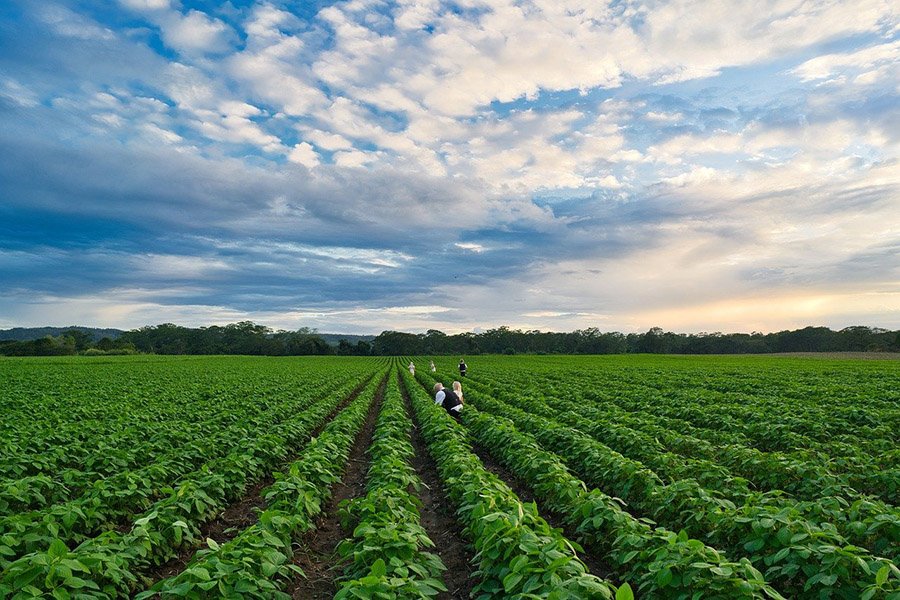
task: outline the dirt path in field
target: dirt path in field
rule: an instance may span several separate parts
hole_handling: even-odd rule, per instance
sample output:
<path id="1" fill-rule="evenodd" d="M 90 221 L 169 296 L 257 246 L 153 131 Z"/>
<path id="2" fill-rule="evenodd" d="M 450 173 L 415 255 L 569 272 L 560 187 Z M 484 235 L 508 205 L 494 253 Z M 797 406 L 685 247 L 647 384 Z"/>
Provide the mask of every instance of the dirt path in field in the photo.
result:
<path id="1" fill-rule="evenodd" d="M 304 536 L 300 547 L 294 551 L 293 563 L 302 569 L 306 577 L 296 576 L 285 592 L 295 599 L 312 600 L 331 600 L 337 591 L 335 580 L 342 573 L 336 549 L 337 545 L 352 533 L 344 530 L 341 526 L 338 515 L 338 507 L 342 501 L 359 497 L 365 494 L 366 478 L 370 460 L 367 451 L 371 444 L 377 418 L 383 399 L 387 381 L 386 376 L 379 386 L 367 418 L 351 449 L 348 463 L 341 481 L 334 486 L 331 497 L 326 506 L 321 517 L 317 520 L 315 529 Z"/>
<path id="2" fill-rule="evenodd" d="M 473 443 L 472 450 L 479 457 L 487 470 L 494 474 L 506 483 L 524 503 L 535 502 L 541 515 L 551 526 L 562 530 L 566 538 L 570 540 L 577 540 L 578 538 L 574 528 L 566 524 L 561 516 L 546 509 L 541 509 L 540 504 L 535 498 L 530 487 L 516 477 L 507 469 L 493 458 L 487 450 Z M 608 563 L 598 554 L 586 546 L 583 552 L 579 552 L 578 556 L 585 564 L 591 574 L 610 581 L 617 582 Z"/>
<path id="3" fill-rule="evenodd" d="M 436 465 L 427 450 L 415 419 L 413 418 L 412 442 L 414 450 L 412 464 L 424 484 L 418 495 L 422 503 L 420 522 L 435 545 L 432 551 L 440 557 L 447 569 L 442 575 L 442 579 L 448 590 L 435 597 L 439 600 L 451 600 L 467 598 L 477 581 L 469 576 L 473 570 L 472 561 L 473 554 L 469 545 L 465 543 L 462 533 L 462 526 L 454 514 L 453 509 L 442 486 Z M 407 392 L 401 381 L 400 387 L 408 415 L 413 415 Z"/>
<path id="4" fill-rule="evenodd" d="M 243 530 L 255 524 L 258 519 L 258 512 L 265 510 L 266 503 L 261 494 L 263 490 L 274 483 L 273 473 L 267 473 L 263 478 L 251 484 L 245 491 L 244 495 L 220 512 L 216 518 L 201 525 L 198 539 L 205 545 L 206 538 L 210 538 L 221 544 L 234 538 Z M 148 587 L 160 580 L 176 575 L 183 571 L 194 555 L 198 548 L 188 547 L 167 562 L 150 571 L 147 576 L 152 582 Z M 317 436 L 332 419 L 361 393 L 370 380 L 371 376 L 358 385 L 328 416 L 310 435 L 310 439 Z M 292 453 L 276 470 L 282 470 L 298 458 L 299 453 Z M 304 441 L 300 449 L 306 445 Z"/>

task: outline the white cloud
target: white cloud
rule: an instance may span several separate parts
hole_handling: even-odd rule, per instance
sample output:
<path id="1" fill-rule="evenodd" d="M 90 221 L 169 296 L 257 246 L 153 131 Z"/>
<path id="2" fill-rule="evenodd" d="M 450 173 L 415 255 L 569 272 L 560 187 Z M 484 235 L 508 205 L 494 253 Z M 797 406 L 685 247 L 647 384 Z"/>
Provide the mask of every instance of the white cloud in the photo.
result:
<path id="1" fill-rule="evenodd" d="M 376 159 L 376 156 L 370 153 L 354 150 L 344 151 L 335 153 L 333 160 L 338 167 L 342 167 L 357 168 L 362 167 Z"/>
<path id="2" fill-rule="evenodd" d="M 259 108 L 243 102 L 225 101 L 220 103 L 217 110 L 197 109 L 192 112 L 197 118 L 196 128 L 208 138 L 213 140 L 239 144 L 251 144 L 269 153 L 285 153 L 286 149 L 282 144 L 280 138 L 264 131 L 262 127 L 250 119 L 263 114 Z"/>
<path id="3" fill-rule="evenodd" d="M 319 157 L 314 148 L 309 143 L 303 142 L 294 146 L 288 155 L 288 159 L 292 162 L 299 164 L 311 169 L 319 166 L 320 162 Z"/>
<path id="4" fill-rule="evenodd" d="M 254 254 L 263 254 L 274 257 L 280 262 L 288 258 L 307 264 L 311 258 L 336 263 L 335 267 L 359 271 L 379 272 L 386 268 L 397 268 L 412 261 L 414 257 L 403 252 L 387 249 L 363 248 L 358 247 L 318 245 L 288 242 L 278 242 L 265 240 L 237 241 L 207 238 L 206 241 L 218 249 L 237 250 Z"/>
<path id="5" fill-rule="evenodd" d="M 171 279 L 185 279 L 193 281 L 224 271 L 232 270 L 231 266 L 222 259 L 187 255 L 167 255 L 150 253 L 128 256 L 128 262 L 131 267 L 147 277 Z"/>
<path id="6" fill-rule="evenodd" d="M 327 97 L 318 88 L 308 66 L 307 48 L 301 37 L 284 32 L 299 27 L 299 20 L 291 14 L 267 4 L 257 5 L 244 26 L 247 37 L 245 49 L 226 60 L 228 72 L 238 81 L 246 85 L 251 93 L 265 101 L 274 104 L 287 115 L 298 116 L 305 115 L 313 108 L 327 103 Z"/>
<path id="7" fill-rule="evenodd" d="M 873 83 L 879 79 L 892 73 L 896 76 L 898 62 L 900 62 L 900 41 L 894 41 L 849 52 L 828 54 L 811 59 L 794 68 L 791 72 L 799 76 L 802 81 L 812 81 L 826 79 L 830 79 L 850 73 L 859 73 L 853 81 L 865 85 Z"/>
<path id="8" fill-rule="evenodd" d="M 306 131 L 300 130 L 304 137 L 317 146 L 327 151 L 346 150 L 353 148 L 353 144 L 344 137 L 338 134 L 324 132 L 319 130 Z"/>
<path id="9" fill-rule="evenodd" d="M 111 29 L 102 26 L 92 19 L 59 5 L 49 3 L 40 6 L 39 10 L 41 19 L 52 28 L 58 35 L 84 40 L 110 41 L 117 38 Z"/>
<path id="10" fill-rule="evenodd" d="M 832 38 L 866 32 L 878 32 L 883 20 L 890 18 L 891 10 L 883 0 L 863 0 L 853 3 L 831 0 L 812 3 L 772 2 L 763 10 L 759 5 L 735 0 L 712 3 L 695 0 L 683 0 L 646 10 L 642 30 L 646 53 L 642 59 L 635 60 L 631 68 L 625 67 L 627 72 L 640 76 L 656 72 L 667 82 L 712 76 L 729 66 L 745 65 Z"/>
<path id="11" fill-rule="evenodd" d="M 184 141 L 184 140 L 181 136 L 174 132 L 160 127 L 152 123 L 147 123 L 141 126 L 141 130 L 153 141 L 161 141 L 167 144 L 178 144 Z"/>
<path id="12" fill-rule="evenodd" d="M 690 185 L 702 184 L 708 182 L 717 180 L 721 175 L 715 169 L 709 167 L 702 166 L 692 168 L 691 170 L 673 177 L 665 178 L 661 181 L 674 187 L 682 187 Z"/>
<path id="13" fill-rule="evenodd" d="M 718 131 L 708 135 L 694 134 L 684 134 L 669 139 L 648 149 L 646 154 L 653 160 L 668 164 L 681 164 L 686 156 L 696 156 L 702 154 L 728 154 L 738 152 L 742 149 L 742 140 L 740 134 Z"/>
<path id="14" fill-rule="evenodd" d="M 644 118 L 651 121 L 671 123 L 677 122 L 683 120 L 684 116 L 680 113 L 670 113 L 651 111 L 644 114 Z"/>
<path id="15" fill-rule="evenodd" d="M 37 94 L 35 92 L 11 77 L 4 77 L 0 79 L 0 97 L 7 98 L 16 104 L 25 108 L 30 108 L 38 105 L 39 101 Z"/>
<path id="16" fill-rule="evenodd" d="M 171 3 L 170 0 L 120 0 L 120 3 L 129 8 L 140 11 L 147 11 L 164 10 L 170 8 Z"/>
<path id="17" fill-rule="evenodd" d="M 616 177 L 612 175 L 608 175 L 601 178 L 596 181 L 596 184 L 600 187 L 612 189 L 618 189 L 624 186 L 622 183 L 618 181 Z"/>
<path id="18" fill-rule="evenodd" d="M 203 12 L 191 9 L 186 15 L 174 12 L 169 13 L 161 19 L 162 38 L 167 45 L 181 52 L 192 53 L 224 52 L 230 48 L 230 43 L 234 33 L 226 24 L 217 19 L 211 18 Z"/>
<path id="19" fill-rule="evenodd" d="M 200 70 L 192 66 L 177 62 L 167 65 L 165 73 L 165 92 L 183 109 L 189 111 L 215 106 L 221 94 L 220 86 L 211 80 Z"/>
<path id="20" fill-rule="evenodd" d="M 188 56 L 210 53 L 221 53 L 230 49 L 236 33 L 224 22 L 196 9 L 183 13 L 168 0 L 119 0 L 125 7 L 141 13 L 150 21 L 160 28 L 162 40 L 168 47 Z"/>

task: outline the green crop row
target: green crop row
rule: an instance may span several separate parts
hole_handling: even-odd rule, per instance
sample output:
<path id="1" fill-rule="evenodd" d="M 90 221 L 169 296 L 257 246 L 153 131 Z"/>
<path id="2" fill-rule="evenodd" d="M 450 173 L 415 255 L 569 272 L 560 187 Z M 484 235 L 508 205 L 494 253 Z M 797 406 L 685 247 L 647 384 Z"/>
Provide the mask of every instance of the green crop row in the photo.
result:
<path id="1" fill-rule="evenodd" d="M 277 419 L 276 409 L 297 398 L 299 389 L 314 391 L 322 386 L 321 371 L 311 370 L 289 375 L 278 370 L 253 373 L 242 379 L 214 370 L 222 379 L 210 381 L 204 365 L 194 365 L 193 369 L 204 368 L 203 372 L 184 372 L 184 378 L 172 379 L 171 372 L 179 373 L 179 368 L 148 374 L 147 380 L 122 389 L 121 383 L 99 376 L 96 382 L 76 379 L 85 375 L 76 369 L 64 389 L 69 394 L 68 405 L 60 410 L 55 409 L 61 402 L 35 398 L 32 405 L 7 411 L 11 395 L 19 393 L 29 397 L 29 390 L 21 389 L 21 383 L 0 391 L 0 402 L 4 402 L 4 415 L 13 424 L 29 423 L 29 437 L 18 444 L 13 455 L 0 460 L 0 514 L 10 514 L 33 510 L 48 510 L 51 505 L 79 498 L 84 492 L 97 494 L 90 486 L 102 482 L 100 494 L 116 485 L 112 479 L 119 478 L 125 488 L 144 478 L 139 471 L 156 472 L 158 463 L 165 462 L 191 470 L 207 459 L 185 461 L 186 455 L 198 456 L 198 445 L 207 445 L 210 452 L 226 452 L 228 441 L 241 436 L 222 437 L 217 435 L 229 427 L 241 428 L 248 419 Z M 130 372 L 119 369 L 114 372 L 130 383 Z M 162 392 L 159 388 L 160 381 L 174 384 L 172 389 Z M 40 391 L 42 383 L 29 380 Z M 201 384 L 185 379 L 189 374 Z M 130 366 L 136 370 L 144 366 L 139 363 Z M 82 370 L 92 367 L 89 363 L 82 366 Z"/>
<path id="2" fill-rule="evenodd" d="M 837 477 L 814 465 L 792 463 L 753 449 L 731 446 L 715 449 L 721 461 L 729 465 L 727 458 L 749 454 L 759 459 L 753 463 L 759 473 L 753 480 L 771 479 L 774 473 L 785 473 L 788 492 L 803 487 L 814 500 L 800 502 L 775 494 L 765 499 L 767 504 L 795 509 L 813 522 L 833 522 L 847 541 L 895 560 L 900 556 L 900 511 L 878 500 L 862 496 Z M 562 399 L 499 393 L 495 396 L 530 412 L 551 418 L 577 429 L 621 452 L 624 456 L 639 461 L 670 482 L 693 477 L 704 488 L 720 492 L 731 501 L 741 504 L 755 501 L 759 498 L 742 478 L 736 478 L 724 467 L 704 459 L 689 459 L 669 452 L 660 440 L 670 437 L 684 437 L 659 427 L 647 426 L 655 435 L 641 431 L 639 427 L 620 425 L 625 418 L 616 413 Z M 812 486 L 819 486 L 819 493 L 812 492 Z"/>
<path id="3" fill-rule="evenodd" d="M 785 397 L 768 395 L 762 398 L 738 392 L 724 392 L 714 389 L 699 389 L 689 380 L 682 382 L 669 381 L 655 385 L 643 383 L 633 389 L 633 393 L 622 393 L 617 389 L 616 403 L 629 410 L 641 409 L 655 411 L 665 415 L 685 419 L 701 429 L 741 433 L 762 451 L 783 451 L 798 448 L 819 448 L 827 451 L 835 439 L 849 442 L 856 448 L 873 454 L 891 449 L 896 429 L 884 423 L 884 409 L 872 409 L 868 419 L 850 418 L 837 407 L 823 409 L 818 398 L 813 402 L 789 402 Z M 718 387 L 730 378 L 721 376 L 714 379 Z M 846 431 L 855 431 L 852 437 L 846 437 Z M 861 413 L 864 409 L 857 406 L 855 410 Z"/>
<path id="4" fill-rule="evenodd" d="M 17 478 L 6 478 L 0 485 L 0 511 L 8 514 L 48 507 L 75 498 L 87 491 L 96 482 L 107 484 L 111 478 L 122 478 L 138 470 L 149 468 L 159 462 L 169 460 L 191 450 L 192 445 L 209 440 L 210 436 L 241 423 L 242 419 L 250 415 L 264 413 L 261 406 L 249 406 L 244 405 L 240 410 L 229 410 L 215 418 L 193 424 L 187 423 L 161 423 L 148 441 L 146 428 L 134 429 L 131 435 L 115 439 L 114 444 L 82 444 L 71 441 L 56 446 L 55 451 L 36 455 L 23 455 L 17 459 L 22 465 L 26 464 L 39 473 Z M 214 447 L 221 447 L 221 443 L 215 443 Z M 78 464 L 78 468 L 67 465 Z"/>
<path id="5" fill-rule="evenodd" d="M 763 450 L 749 446 L 746 442 L 734 441 L 733 428 L 727 427 L 723 430 L 698 427 L 682 417 L 675 419 L 666 416 L 667 409 L 658 410 L 648 406 L 644 409 L 627 411 L 613 403 L 605 402 L 591 407 L 610 416 L 621 415 L 625 420 L 643 422 L 645 427 L 649 425 L 669 430 L 668 439 L 673 439 L 672 433 L 677 432 L 672 443 L 683 453 L 693 456 L 709 457 L 717 456 L 724 465 L 738 474 L 752 480 L 765 489 L 781 489 L 802 497 L 810 498 L 835 495 L 852 496 L 857 490 L 889 500 L 896 498 L 900 484 L 900 469 L 861 451 L 859 447 L 861 436 L 855 439 L 857 445 L 842 444 L 843 457 L 835 454 L 839 444 L 835 439 L 827 443 L 804 443 L 800 449 L 786 444 L 779 447 L 795 448 L 788 452 L 771 448 Z M 774 438 L 789 425 L 771 426 L 761 425 L 756 428 L 769 427 L 769 432 Z M 708 411 L 700 411 L 699 419 L 706 424 L 717 421 Z M 846 475 L 838 476 L 832 472 L 832 467 Z M 586 407 L 583 402 L 573 401 L 577 406 Z M 711 448 L 707 440 L 715 440 L 715 445 Z M 695 409 L 687 408 L 681 414 Z M 578 386 L 572 385 L 570 392 Z"/>
<path id="6" fill-rule="evenodd" d="M 358 598 L 431 598 L 446 590 L 440 575 L 446 568 L 439 557 L 425 549 L 435 546 L 420 523 L 420 503 L 414 492 L 421 488 L 422 483 L 409 461 L 414 452 L 410 439 L 411 422 L 402 403 L 396 376 L 391 374 L 369 452 L 371 462 L 368 472 L 367 494 L 342 506 L 342 523 L 353 530 L 353 537 L 343 541 L 338 549 L 342 557 L 349 562 L 335 600 Z"/>
<path id="7" fill-rule="evenodd" d="M 717 439 L 716 444 L 692 435 L 698 429 L 685 427 L 681 422 L 675 423 L 648 412 L 629 412 L 607 405 L 585 407 L 583 403 L 570 401 L 570 405 L 593 410 L 592 414 L 601 413 L 634 426 L 659 439 L 661 443 L 681 454 L 719 461 L 738 475 L 746 477 L 763 489 L 781 489 L 801 497 L 811 499 L 825 496 L 840 495 L 851 497 L 857 494 L 856 490 L 889 499 L 896 498 L 899 477 L 896 470 L 883 471 L 874 460 L 854 450 L 844 450 L 858 453 L 838 460 L 810 450 L 788 452 L 774 451 L 766 452 L 738 443 Z"/>
<path id="8" fill-rule="evenodd" d="M 152 566 L 166 561 L 180 549 L 195 544 L 200 524 L 210 519 L 241 494 L 249 482 L 270 470 L 291 450 L 301 446 L 347 394 L 353 383 L 321 401 L 310 403 L 303 412 L 264 433 L 241 441 L 233 451 L 223 458 L 215 459 L 191 476 L 187 477 L 168 496 L 157 502 L 125 532 L 109 531 L 86 541 L 71 551 L 59 540 L 54 540 L 45 551 L 32 552 L 6 566 L 0 579 L 0 592 L 14 593 L 13 598 L 37 597 L 50 593 L 60 596 L 85 588 L 100 598 L 124 595 L 141 584 L 140 574 Z"/>
<path id="9" fill-rule="evenodd" d="M 67 440 L 60 440 L 58 435 L 49 435 L 40 441 L 40 447 L 17 449 L 15 456 L 22 461 L 17 464 L 5 461 L 0 462 L 5 483 L 18 477 L 57 472 L 63 469 L 71 469 L 86 477 L 93 473 L 103 477 L 125 468 L 133 468 L 139 465 L 145 453 L 154 453 L 166 448 L 164 442 L 169 441 L 172 448 L 193 438 L 193 430 L 187 426 L 192 424 L 183 420 L 184 414 L 172 419 L 168 411 L 151 410 L 143 413 L 144 418 L 159 422 L 149 438 L 147 424 L 127 423 L 132 417 L 122 417 L 123 430 L 111 435 L 98 435 L 90 437 L 84 423 L 70 424 L 65 429 L 81 428 L 78 434 Z M 205 429 L 234 422 L 239 418 L 239 414 L 214 411 L 224 406 L 239 408 L 238 395 L 229 402 L 224 397 L 217 407 L 206 403 L 184 410 L 197 419 L 195 426 Z M 69 446 L 63 451 L 60 445 L 64 443 Z"/>
<path id="10" fill-rule="evenodd" d="M 298 399 L 279 404 L 270 411 L 255 415 L 249 415 L 240 422 L 190 446 L 164 460 L 135 471 L 127 471 L 118 476 L 99 481 L 78 499 L 36 511 L 14 514 L 0 519 L 0 566 L 5 568 L 9 562 L 29 552 L 48 548 L 51 541 L 58 539 L 68 544 L 81 542 L 112 528 L 116 524 L 150 507 L 154 503 L 172 493 L 172 488 L 180 485 L 176 480 L 191 480 L 215 469 L 218 464 L 230 462 L 232 455 L 241 456 L 247 453 L 248 445 L 284 420 L 293 418 L 300 404 Z M 334 383 L 324 383 L 322 389 L 309 389 L 312 398 L 330 397 L 330 402 L 335 402 L 346 390 L 335 393 L 327 388 L 335 388 Z M 353 384 L 342 384 L 344 389 Z"/>
<path id="11" fill-rule="evenodd" d="M 584 483 L 572 476 L 557 456 L 543 450 L 532 437 L 517 430 L 512 422 L 502 417 L 478 412 L 471 404 L 464 412 L 463 421 L 476 440 L 515 475 L 533 489 L 544 506 L 559 515 L 579 533 L 582 543 L 600 551 L 615 568 L 621 579 L 637 585 L 637 591 L 656 597 L 679 599 L 691 598 L 695 593 L 702 593 L 702 598 L 782 598 L 763 579 L 762 575 L 745 559 L 735 562 L 729 561 L 718 552 L 699 541 L 661 528 L 652 529 L 648 523 L 633 517 L 623 510 L 619 502 L 596 489 L 588 491 Z"/>
<path id="12" fill-rule="evenodd" d="M 95 471 L 105 477 L 130 462 L 129 469 L 141 465 L 142 454 L 133 452 L 139 446 L 151 447 L 169 441 L 174 448 L 185 439 L 191 439 L 192 425 L 200 426 L 220 420 L 227 424 L 236 420 L 232 412 L 242 413 L 241 398 L 262 399 L 260 392 L 280 393 L 289 387 L 291 380 L 277 381 L 273 371 L 264 391 L 258 389 L 259 377 L 246 377 L 247 373 L 216 362 L 180 361 L 165 365 L 165 372 L 153 363 L 131 362 L 113 364 L 69 366 L 50 361 L 38 372 L 22 368 L 0 393 L 5 415 L 0 456 L 0 476 L 16 478 L 44 473 L 54 476 L 64 468 L 83 472 L 84 477 Z M 315 383 L 316 377 L 307 377 L 308 383 Z"/>
<path id="13" fill-rule="evenodd" d="M 314 520 L 331 494 L 331 487 L 339 481 L 348 459 L 351 447 L 375 399 L 375 390 L 383 384 L 383 377 L 374 379 L 361 394 L 333 419 L 305 449 L 301 458 L 290 465 L 285 473 L 276 473 L 276 482 L 262 492 L 267 507 L 259 516 L 259 521 L 225 544 L 210 544 L 208 549 L 200 551 L 181 573 L 157 583 L 149 589 L 135 596 L 136 600 L 156 596 L 194 599 L 207 598 L 240 598 L 285 599 L 290 597 L 281 591 L 291 578 L 303 572 L 291 562 L 293 540 L 314 527 Z"/>
<path id="14" fill-rule="evenodd" d="M 709 428 L 725 417 L 722 413 L 728 407 L 708 402 L 715 410 L 685 400 L 674 414 L 671 397 L 659 398 L 658 389 L 644 396 L 629 394 L 630 387 L 597 385 L 602 373 L 576 373 L 562 381 L 552 373 L 529 376 L 526 385 L 515 386 L 525 393 L 560 401 L 564 399 L 578 407 L 595 409 L 624 424 L 656 429 L 649 434 L 659 437 L 658 430 L 666 432 L 675 452 L 716 460 L 707 450 L 710 443 L 728 450 L 721 462 L 737 474 L 752 480 L 764 489 L 780 489 L 808 498 L 847 494 L 849 487 L 890 500 L 897 497 L 900 475 L 899 450 L 872 457 L 859 450 L 866 437 L 858 435 L 852 438 L 852 444 L 837 441 L 834 434 L 824 442 L 795 437 L 796 417 L 776 425 L 766 424 L 763 438 L 771 446 L 779 436 L 790 436 L 794 442 L 779 443 L 778 448 L 792 448 L 789 453 L 769 448 L 772 454 L 752 447 L 754 440 L 739 432 L 736 426 Z M 757 407 L 758 413 L 747 426 L 760 429 L 757 423 L 767 412 L 782 413 L 791 407 L 788 402 L 766 411 Z M 489 382 L 495 389 L 505 383 L 502 375 L 492 374 Z M 871 416 L 885 419 L 897 410 L 881 408 Z M 686 419 L 699 410 L 705 413 L 697 421 L 698 426 Z M 690 390 L 704 382 L 691 380 L 684 385 Z M 843 436 L 852 425 L 847 422 L 837 429 Z M 830 473 L 830 469 L 847 474 L 839 478 Z M 629 407 L 625 411 L 617 402 Z M 817 414 L 815 418 L 820 422 L 823 417 Z"/>
<path id="15" fill-rule="evenodd" d="M 539 380 L 547 392 L 554 388 L 561 395 L 577 394 L 580 386 L 588 399 L 605 399 L 629 410 L 647 410 L 653 414 L 689 420 L 694 425 L 715 435 L 740 436 L 762 450 L 792 450 L 796 448 L 818 448 L 834 456 L 836 441 L 840 447 L 877 454 L 896 448 L 896 432 L 900 425 L 900 413 L 896 409 L 897 389 L 900 384 L 890 362 L 881 364 L 844 361 L 790 361 L 786 359 L 689 357 L 597 357 L 521 358 L 514 361 L 487 357 L 485 367 L 477 373 L 490 372 L 493 382 L 502 377 L 518 383 Z"/>
<path id="16" fill-rule="evenodd" d="M 478 457 L 471 452 L 464 430 L 442 409 L 437 407 L 406 370 L 400 371 L 429 452 L 437 464 L 440 476 L 475 547 L 479 569 L 474 576 L 481 578 L 473 593 L 480 600 L 502 597 L 511 599 L 546 598 L 553 600 L 593 598 L 631 597 L 630 588 L 624 586 L 616 593 L 612 585 L 588 573 L 584 564 L 577 556 L 577 547 L 540 517 L 534 504 L 523 504 L 507 485 L 485 469 Z"/>
<path id="17" fill-rule="evenodd" d="M 692 535 L 703 535 L 707 542 L 736 556 L 745 556 L 764 573 L 765 578 L 791 597 L 817 597 L 859 598 L 861 594 L 896 591 L 900 582 L 900 571 L 888 560 L 874 557 L 862 549 L 850 545 L 828 524 L 816 525 L 804 518 L 800 512 L 789 507 L 775 507 L 765 504 L 765 498 L 739 506 L 710 494 L 692 480 L 683 480 L 666 485 L 651 471 L 638 462 L 625 457 L 583 433 L 549 419 L 532 414 L 479 393 L 469 384 L 465 398 L 479 407 L 511 418 L 517 426 L 534 435 L 542 446 L 557 453 L 589 485 L 612 491 L 639 510 L 672 528 L 684 528 Z"/>

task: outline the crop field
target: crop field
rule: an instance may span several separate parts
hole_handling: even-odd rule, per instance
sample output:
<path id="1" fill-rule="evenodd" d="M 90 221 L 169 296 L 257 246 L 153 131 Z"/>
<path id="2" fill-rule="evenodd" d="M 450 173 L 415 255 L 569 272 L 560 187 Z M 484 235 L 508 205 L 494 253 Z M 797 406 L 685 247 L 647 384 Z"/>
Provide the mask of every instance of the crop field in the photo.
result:
<path id="1" fill-rule="evenodd" d="M 0 598 L 545 598 L 556 599 L 703 598 L 900 599 L 900 362 L 827 358 L 639 356 L 471 356 L 468 377 L 460 378 L 454 357 L 434 357 L 436 372 L 428 370 L 429 357 L 79 357 L 0 360 Z M 459 422 L 433 403 L 431 388 L 461 380 L 465 402 Z M 418 367 L 414 376 L 404 367 L 412 360 Z"/>

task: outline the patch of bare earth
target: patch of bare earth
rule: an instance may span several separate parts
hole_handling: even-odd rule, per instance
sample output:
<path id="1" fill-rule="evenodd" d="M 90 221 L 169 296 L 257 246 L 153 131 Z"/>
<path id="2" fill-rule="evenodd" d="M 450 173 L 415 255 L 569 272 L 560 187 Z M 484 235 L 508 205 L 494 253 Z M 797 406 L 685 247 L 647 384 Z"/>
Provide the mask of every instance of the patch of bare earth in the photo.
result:
<path id="1" fill-rule="evenodd" d="M 274 483 L 273 473 L 269 473 L 249 486 L 241 497 L 221 511 L 216 518 L 201 525 L 199 538 L 203 543 L 208 537 L 219 543 L 230 541 L 243 530 L 257 523 L 259 513 L 265 510 L 266 504 L 261 492 Z M 147 577 L 151 583 L 148 587 L 159 581 L 176 575 L 185 569 L 193 557 L 197 548 L 190 546 L 185 548 L 170 560 L 147 573 Z M 370 378 L 359 384 L 329 415 L 310 435 L 310 439 L 317 436 L 332 419 L 361 393 Z M 299 454 L 293 454 L 280 465 L 282 469 L 298 458 Z"/>
<path id="2" fill-rule="evenodd" d="M 435 545 L 433 552 L 438 555 L 447 568 L 443 574 L 442 579 L 448 591 L 440 594 L 435 598 L 439 600 L 466 599 L 477 582 L 471 577 L 473 555 L 471 547 L 465 543 L 461 525 L 455 514 L 441 483 L 436 464 L 429 454 L 414 418 L 414 426 L 411 435 L 414 452 L 412 464 L 424 485 L 418 494 L 422 504 L 420 522 Z M 411 408 L 405 388 L 401 384 L 401 390 L 406 406 L 407 412 L 411 415 Z"/>
<path id="3" fill-rule="evenodd" d="M 377 390 L 375 399 L 365 422 L 352 447 L 348 463 L 341 481 L 335 485 L 321 517 L 317 520 L 315 529 L 304 536 L 294 553 L 293 563 L 303 570 L 305 577 L 297 575 L 286 592 L 293 598 L 307 600 L 331 600 L 337 591 L 336 580 L 340 575 L 341 564 L 336 552 L 337 545 L 352 533 L 344 530 L 339 522 L 338 509 L 342 501 L 359 497 L 365 494 L 366 478 L 369 462 L 367 451 L 371 444 L 376 421 L 382 402 L 387 381 L 386 377 Z"/>

